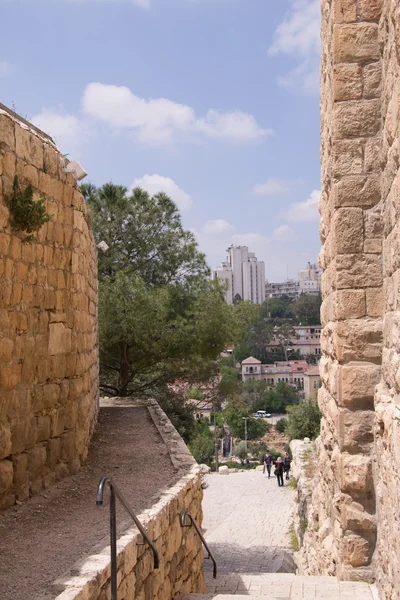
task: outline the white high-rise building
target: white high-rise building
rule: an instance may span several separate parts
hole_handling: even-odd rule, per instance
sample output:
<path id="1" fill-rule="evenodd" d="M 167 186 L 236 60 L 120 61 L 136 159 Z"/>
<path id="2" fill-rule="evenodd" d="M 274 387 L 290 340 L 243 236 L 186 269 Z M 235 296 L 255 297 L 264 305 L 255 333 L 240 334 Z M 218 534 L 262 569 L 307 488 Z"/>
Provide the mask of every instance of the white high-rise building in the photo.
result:
<path id="1" fill-rule="evenodd" d="M 300 293 L 303 293 L 313 295 L 319 295 L 321 288 L 321 270 L 316 264 L 312 264 L 309 262 L 306 269 L 299 272 L 298 276 L 300 287 Z"/>
<path id="2" fill-rule="evenodd" d="M 261 304 L 265 299 L 265 266 L 263 261 L 258 261 L 254 253 L 248 251 L 248 247 L 244 246 L 232 246 L 227 249 L 227 260 L 220 265 L 214 272 L 214 276 L 228 282 L 228 288 L 225 294 L 225 299 L 227 303 L 231 304 L 236 300 L 249 300 L 257 304 Z"/>

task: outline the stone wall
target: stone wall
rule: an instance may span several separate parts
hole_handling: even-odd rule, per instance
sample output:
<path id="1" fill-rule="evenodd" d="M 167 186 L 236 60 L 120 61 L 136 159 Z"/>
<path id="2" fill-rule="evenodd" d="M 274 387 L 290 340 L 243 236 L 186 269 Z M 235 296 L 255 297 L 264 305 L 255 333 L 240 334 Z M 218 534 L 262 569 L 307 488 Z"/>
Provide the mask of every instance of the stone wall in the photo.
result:
<path id="1" fill-rule="evenodd" d="M 159 554 L 160 569 L 154 570 L 153 554 L 148 546 L 136 545 L 142 541 L 141 536 L 135 527 L 127 531 L 117 541 L 118 589 L 118 599 L 123 600 L 170 600 L 179 600 L 187 593 L 205 593 L 203 567 L 204 556 L 201 541 L 193 526 L 182 528 L 180 524 L 180 516 L 184 509 L 189 509 L 200 528 L 202 521 L 202 489 L 198 466 L 194 465 L 187 474 L 183 476 L 177 484 L 167 490 L 158 503 L 137 517 L 145 527 Z M 55 600 L 107 600 L 110 596 L 110 547 L 106 548 L 76 564 L 70 574 L 55 583 L 62 591 Z"/>
<path id="2" fill-rule="evenodd" d="M 85 459 L 97 412 L 98 396 L 97 280 L 96 250 L 90 229 L 84 200 L 72 176 L 64 173 L 61 168 L 61 155 L 50 138 L 12 113 L 1 109 L 0 114 L 0 510 L 25 499 L 70 473 L 74 473 Z M 4 196 L 11 193 L 14 175 L 18 175 L 22 189 L 31 182 L 36 197 L 46 197 L 47 211 L 53 215 L 49 223 L 44 225 L 33 243 L 22 243 L 23 234 L 11 228 Z"/>
<path id="3" fill-rule="evenodd" d="M 381 159 L 382 177 L 381 189 L 383 226 L 383 342 L 382 377 L 375 394 L 376 421 L 375 426 L 375 469 L 374 476 L 377 504 L 378 535 L 376 554 L 376 574 L 381 593 L 381 598 L 387 600 L 400 600 L 400 424 L 397 420 L 400 416 L 400 214 L 400 7 L 398 0 L 385 0 L 382 5 L 382 15 L 379 27 L 379 34 L 382 56 L 382 155 Z"/>
<path id="4" fill-rule="evenodd" d="M 399 247 L 400 151 L 399 103 L 400 99 L 400 8 L 398 0 L 322 0 L 321 129 L 322 192 L 320 205 L 322 250 L 319 261 L 324 270 L 322 283 L 323 297 L 321 316 L 323 324 L 321 374 L 323 385 L 319 393 L 319 403 L 323 414 L 319 447 L 319 479 L 313 497 L 309 528 L 306 534 L 303 556 L 308 572 L 335 574 L 340 578 L 373 580 L 377 576 L 384 598 L 400 598 L 400 525 L 399 512 L 400 483 L 399 479 L 400 459 L 398 414 L 400 382 L 397 374 L 400 362 L 398 297 L 400 257 Z"/>

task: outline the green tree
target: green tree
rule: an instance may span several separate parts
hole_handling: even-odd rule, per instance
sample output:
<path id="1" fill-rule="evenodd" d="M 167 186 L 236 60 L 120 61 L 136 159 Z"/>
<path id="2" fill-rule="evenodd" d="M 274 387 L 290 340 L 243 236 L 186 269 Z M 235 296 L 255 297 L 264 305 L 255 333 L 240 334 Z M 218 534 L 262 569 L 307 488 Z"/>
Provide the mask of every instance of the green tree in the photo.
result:
<path id="1" fill-rule="evenodd" d="M 164 192 L 151 196 L 144 190 L 137 188 L 130 192 L 123 186 L 108 183 L 99 188 L 90 184 L 82 185 L 81 190 L 90 209 L 94 235 L 97 243 L 105 241 L 108 246 L 107 252 L 100 252 L 98 261 L 99 279 L 115 275 L 122 270 L 142 279 L 146 287 L 160 286 L 169 283 L 182 283 L 186 285 L 197 278 L 209 275 L 209 269 L 206 263 L 204 254 L 200 253 L 193 233 L 183 228 L 180 215 L 176 205 Z"/>
<path id="2" fill-rule="evenodd" d="M 236 395 L 239 391 L 241 386 L 240 375 L 237 369 L 225 366 L 221 366 L 221 379 L 219 385 L 219 391 L 222 397 L 226 398 L 230 398 Z"/>
<path id="3" fill-rule="evenodd" d="M 293 304 L 292 307 L 298 321 L 305 325 L 316 325 L 320 324 L 320 310 L 322 299 L 320 295 L 311 295 L 302 293 Z"/>
<path id="4" fill-rule="evenodd" d="M 247 457 L 248 453 L 246 447 L 246 445 L 244 441 L 240 441 L 235 445 L 234 449 L 234 453 L 236 457 L 240 459 L 242 464 L 243 464 Z"/>
<path id="5" fill-rule="evenodd" d="M 315 439 L 320 434 L 320 428 L 321 414 L 318 405 L 311 400 L 306 400 L 306 401 L 296 406 L 290 406 L 287 410 L 289 415 L 286 432 L 290 440 L 295 439 L 302 439 L 307 436 L 311 439 Z"/>
<path id="6" fill-rule="evenodd" d="M 204 369 L 217 358 L 230 336 L 231 316 L 216 283 L 206 279 L 201 288 L 191 294 L 179 284 L 146 289 L 142 280 L 118 271 L 114 278 L 107 278 L 100 283 L 99 304 L 100 372 L 100 382 L 102 389 L 120 396 L 132 395 L 180 379 L 195 381 L 204 381 Z"/>
<path id="7" fill-rule="evenodd" d="M 248 417 L 247 424 L 247 439 L 249 440 L 261 438 L 267 430 L 269 426 L 261 419 L 256 419 L 250 416 L 250 407 L 243 398 L 238 397 L 230 401 L 224 408 L 223 415 L 234 436 L 239 438 L 244 439 L 245 435 L 245 424 L 244 417 Z"/>

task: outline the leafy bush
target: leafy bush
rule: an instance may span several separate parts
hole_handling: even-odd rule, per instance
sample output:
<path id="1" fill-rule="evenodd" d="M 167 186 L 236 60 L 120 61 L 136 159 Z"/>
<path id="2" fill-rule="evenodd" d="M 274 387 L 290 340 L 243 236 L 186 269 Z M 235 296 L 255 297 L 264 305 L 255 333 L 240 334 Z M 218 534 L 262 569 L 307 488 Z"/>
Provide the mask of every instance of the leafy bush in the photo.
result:
<path id="1" fill-rule="evenodd" d="M 236 457 L 240 459 L 243 462 L 247 457 L 247 452 L 246 445 L 244 441 L 240 441 L 239 443 L 235 445 L 234 449 L 234 453 Z"/>
<path id="2" fill-rule="evenodd" d="M 10 196 L 6 196 L 5 200 L 10 212 L 10 218 L 11 226 L 15 229 L 29 233 L 24 239 L 23 242 L 31 242 L 34 238 L 33 234 L 41 229 L 41 227 L 51 219 L 52 215 L 48 214 L 45 207 L 45 198 L 33 199 L 33 192 L 32 185 L 28 184 L 24 191 L 21 190 L 18 178 L 16 175 L 13 182 L 13 191 Z"/>
<path id="3" fill-rule="evenodd" d="M 280 433 L 284 433 L 286 429 L 287 423 L 287 419 L 283 418 L 282 418 L 278 420 L 275 425 L 276 430 Z"/>
<path id="4" fill-rule="evenodd" d="M 315 439 L 320 434 L 320 428 L 321 414 L 318 405 L 310 400 L 306 400 L 306 401 L 296 406 L 288 407 L 289 417 L 286 432 L 288 435 L 290 440 L 297 439 L 302 439 L 307 436 L 311 439 Z"/>
<path id="5" fill-rule="evenodd" d="M 198 433 L 192 440 L 189 444 L 189 447 L 196 461 L 200 464 L 209 464 L 214 456 L 214 442 L 211 436 Z"/>
<path id="6" fill-rule="evenodd" d="M 263 465 L 263 461 L 267 448 L 267 447 L 264 441 L 258 441 L 256 442 L 251 442 L 249 445 L 249 450 L 252 457 L 257 459 L 261 465 L 262 463 Z"/>

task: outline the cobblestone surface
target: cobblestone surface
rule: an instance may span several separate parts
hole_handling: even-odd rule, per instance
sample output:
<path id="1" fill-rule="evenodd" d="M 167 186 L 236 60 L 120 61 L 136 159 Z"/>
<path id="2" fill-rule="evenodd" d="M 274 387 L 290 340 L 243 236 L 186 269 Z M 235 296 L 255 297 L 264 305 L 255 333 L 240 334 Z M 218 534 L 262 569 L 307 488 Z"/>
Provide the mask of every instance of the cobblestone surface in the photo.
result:
<path id="1" fill-rule="evenodd" d="M 279 488 L 275 476 L 269 479 L 258 470 L 226 475 L 211 474 L 207 476 L 208 487 L 204 490 L 203 508 L 204 514 L 203 526 L 206 538 L 216 558 L 220 572 L 275 572 L 290 550 L 288 530 L 291 522 L 293 491 L 286 486 Z M 206 569 L 210 571 L 211 567 L 206 560 Z"/>

